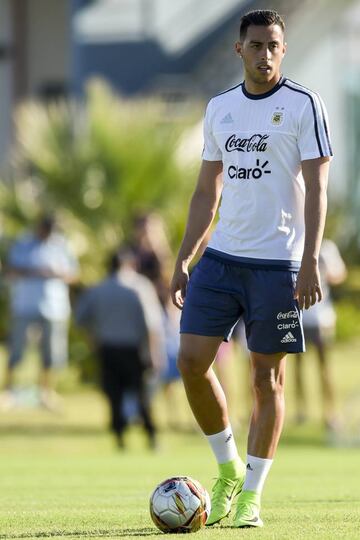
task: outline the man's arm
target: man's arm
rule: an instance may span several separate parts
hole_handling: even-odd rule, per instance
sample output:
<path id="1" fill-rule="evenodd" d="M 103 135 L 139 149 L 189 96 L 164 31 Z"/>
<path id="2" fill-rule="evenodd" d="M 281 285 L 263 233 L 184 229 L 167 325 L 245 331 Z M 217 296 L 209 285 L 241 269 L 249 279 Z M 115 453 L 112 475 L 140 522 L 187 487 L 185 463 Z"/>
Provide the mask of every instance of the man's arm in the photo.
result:
<path id="1" fill-rule="evenodd" d="M 12 266 L 7 266 L 6 271 L 7 275 L 12 278 L 25 277 L 36 277 L 44 279 L 52 279 L 56 278 L 61 280 L 68 285 L 72 285 L 78 281 L 78 276 L 72 273 L 61 272 L 50 269 L 33 268 L 29 269 Z"/>
<path id="2" fill-rule="evenodd" d="M 304 213 L 305 223 L 305 242 L 304 251 L 295 291 L 295 297 L 298 300 L 300 309 L 307 309 L 322 299 L 322 292 L 318 264 L 320 248 L 324 230 L 327 207 L 327 189 L 329 166 L 329 157 L 306 160 L 302 161 L 302 171 L 305 183 L 306 194 L 305 195 L 305 209 Z"/>
<path id="3" fill-rule="evenodd" d="M 188 270 L 189 265 L 207 232 L 215 216 L 219 202 L 223 185 L 222 170 L 223 165 L 221 161 L 206 161 L 204 160 L 201 167 L 197 185 L 191 201 L 188 219 L 184 238 L 178 254 L 173 277 L 170 289 L 173 303 L 180 309 L 183 307 L 187 284 L 189 279 Z"/>
<path id="4" fill-rule="evenodd" d="M 78 275 L 79 271 L 78 264 L 76 260 L 67 247 L 60 246 L 64 253 L 63 260 L 67 261 L 64 265 L 64 262 L 55 269 L 52 268 L 45 263 L 40 266 L 34 267 L 30 261 L 25 247 L 20 244 L 15 244 L 10 253 L 8 261 L 5 270 L 6 274 L 11 278 L 29 278 L 34 277 L 44 279 L 52 279 L 56 278 L 61 280 L 68 285 L 72 285 L 78 281 Z"/>
<path id="5" fill-rule="evenodd" d="M 138 280 L 138 285 L 136 291 L 138 296 L 141 312 L 138 316 L 143 318 L 144 329 L 147 336 L 146 342 L 148 353 L 149 367 L 158 373 L 166 366 L 166 347 L 165 342 L 166 338 L 164 329 L 162 309 L 155 287 L 145 276 L 141 276 L 141 280 Z M 142 286 L 139 286 L 141 282 Z"/>

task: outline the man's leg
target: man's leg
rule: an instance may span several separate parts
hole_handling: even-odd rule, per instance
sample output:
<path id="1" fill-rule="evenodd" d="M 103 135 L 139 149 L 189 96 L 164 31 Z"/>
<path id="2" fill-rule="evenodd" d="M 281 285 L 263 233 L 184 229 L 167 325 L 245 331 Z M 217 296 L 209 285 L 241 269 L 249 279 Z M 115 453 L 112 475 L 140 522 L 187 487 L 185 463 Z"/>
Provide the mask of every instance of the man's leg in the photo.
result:
<path id="1" fill-rule="evenodd" d="M 19 316 L 12 319 L 11 335 L 10 338 L 9 355 L 7 369 L 5 376 L 5 389 L 11 390 L 14 382 L 13 377 L 15 369 L 22 359 L 26 344 L 28 327 L 32 323 L 28 318 Z"/>
<path id="2" fill-rule="evenodd" d="M 27 333 L 31 320 L 25 317 L 17 316 L 12 317 L 12 323 L 9 347 L 9 352 L 8 361 L 4 377 L 4 388 L 5 392 L 1 395 L 0 404 L 0 408 L 4 410 L 10 409 L 17 405 L 15 395 L 12 391 L 14 386 L 14 379 L 15 371 L 18 365 L 22 361 L 27 341 Z"/>
<path id="3" fill-rule="evenodd" d="M 286 359 L 286 353 L 279 353 L 269 355 L 251 352 L 252 376 L 252 381 L 254 393 L 254 407 L 251 419 L 248 441 L 248 453 L 262 458 L 271 459 L 274 457 L 283 426 L 285 410 L 284 392 Z"/>
<path id="4" fill-rule="evenodd" d="M 55 390 L 57 379 L 57 371 L 66 365 L 68 353 L 67 347 L 68 331 L 68 326 L 67 321 L 60 321 L 43 318 L 40 318 L 38 322 L 41 330 L 40 347 L 42 366 L 39 376 L 39 381 L 40 401 L 41 405 L 51 411 L 56 412 L 60 410 L 61 406 L 61 400 Z"/>
<path id="5" fill-rule="evenodd" d="M 198 423 L 203 432 L 207 435 L 211 435 L 219 432 L 225 429 L 229 422 L 226 399 L 220 384 L 212 368 L 212 364 L 216 355 L 218 349 L 223 339 L 222 337 L 210 337 L 188 334 L 182 334 L 178 362 L 178 367 L 182 377 L 189 404 Z"/>
<path id="6" fill-rule="evenodd" d="M 123 410 L 123 405 L 125 392 L 129 385 L 126 372 L 124 374 L 123 365 L 123 352 L 121 348 L 104 345 L 100 345 L 98 349 L 98 353 L 100 361 L 100 369 L 101 387 L 108 401 L 110 416 L 110 428 L 116 436 L 116 440 L 119 448 L 123 449 L 125 446 L 123 435 L 127 424 L 127 419 Z"/>
<path id="7" fill-rule="evenodd" d="M 250 424 L 248 440 L 247 470 L 243 490 L 238 500 L 236 515 L 234 521 L 234 527 L 253 526 L 262 526 L 262 522 L 259 516 L 260 504 L 260 498 L 266 477 L 271 467 L 283 426 L 285 410 L 284 393 L 286 358 L 286 353 L 268 354 L 263 354 L 251 352 L 252 376 L 252 381 L 254 396 L 254 406 Z"/>
<path id="8" fill-rule="evenodd" d="M 16 400 L 15 395 L 12 391 L 14 384 L 14 376 L 17 365 L 21 362 L 25 350 L 27 335 L 27 330 L 30 322 L 27 318 L 21 317 L 13 317 L 12 320 L 11 332 L 9 346 L 9 353 L 8 360 L 4 376 L 4 382 L 3 386 L 4 390 L 0 396 L 0 410 L 9 410 L 16 406 Z"/>
<path id="9" fill-rule="evenodd" d="M 136 388 L 136 392 L 139 404 L 139 409 L 141 417 L 143 421 L 144 428 L 147 434 L 149 441 L 149 445 L 151 449 L 156 449 L 157 445 L 156 434 L 157 430 L 152 416 L 151 405 L 146 384 L 142 376 Z"/>
<path id="10" fill-rule="evenodd" d="M 182 376 L 189 403 L 196 419 L 200 427 L 206 436 L 218 462 L 219 470 L 219 477 L 213 489 L 212 498 L 212 510 L 207 522 L 208 525 L 214 525 L 229 514 L 231 507 L 231 503 L 235 495 L 241 490 L 244 477 L 245 467 L 238 455 L 228 415 L 226 399 L 220 384 L 212 368 L 213 361 L 223 337 L 209 337 L 190 334 L 182 334 L 178 362 L 178 366 Z"/>

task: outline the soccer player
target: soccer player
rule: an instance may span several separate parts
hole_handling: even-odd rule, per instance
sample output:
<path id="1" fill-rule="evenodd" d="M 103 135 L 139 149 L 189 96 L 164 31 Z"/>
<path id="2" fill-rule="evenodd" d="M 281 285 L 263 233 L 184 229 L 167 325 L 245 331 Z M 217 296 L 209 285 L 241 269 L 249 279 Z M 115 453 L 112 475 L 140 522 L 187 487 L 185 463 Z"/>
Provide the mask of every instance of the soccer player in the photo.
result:
<path id="1" fill-rule="evenodd" d="M 326 190 L 331 149 L 324 105 L 316 93 L 282 76 L 280 68 L 286 49 L 283 20 L 274 10 L 252 11 L 241 18 L 240 37 L 234 48 L 244 64 L 244 82 L 210 100 L 205 115 L 203 160 L 196 188 L 192 198 L 185 235 L 179 251 L 171 286 L 172 301 L 182 310 L 181 327 L 181 343 L 178 362 L 189 402 L 198 423 L 208 440 L 219 466 L 219 476 L 212 491 L 212 508 L 207 525 L 218 523 L 229 514 L 233 498 L 239 493 L 233 527 L 262 526 L 260 515 L 261 492 L 276 451 L 284 420 L 284 391 L 286 354 L 304 351 L 301 310 L 321 300 L 322 294 L 319 276 L 318 260 L 327 206 Z M 230 423 L 225 396 L 212 368 L 213 361 L 222 340 L 229 340 L 233 328 L 241 315 L 244 319 L 251 358 L 254 405 L 249 429 L 246 465 L 239 458 Z M 188 267 L 215 215 L 221 197 L 219 220 L 205 252 L 189 278 Z"/>

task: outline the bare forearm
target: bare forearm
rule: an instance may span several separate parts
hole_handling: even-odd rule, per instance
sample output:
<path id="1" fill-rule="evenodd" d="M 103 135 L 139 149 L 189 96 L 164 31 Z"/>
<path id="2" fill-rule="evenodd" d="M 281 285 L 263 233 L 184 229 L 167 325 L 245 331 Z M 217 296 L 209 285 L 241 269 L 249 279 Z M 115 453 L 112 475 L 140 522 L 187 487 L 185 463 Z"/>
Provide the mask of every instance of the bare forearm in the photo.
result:
<path id="1" fill-rule="evenodd" d="M 318 159 L 309 160 L 302 162 L 302 170 L 305 183 L 306 194 L 305 197 L 305 241 L 303 259 L 303 263 L 312 262 L 317 263 L 324 230 L 327 207 L 327 197 L 326 193 L 327 189 L 329 168 L 329 158 L 316 158 Z"/>
<path id="2" fill-rule="evenodd" d="M 74 284 L 77 280 L 76 276 L 72 274 L 63 273 L 48 269 L 34 268 L 22 268 L 12 267 L 7 269 L 7 276 L 15 278 L 30 277 L 34 278 L 51 279 L 56 278 L 61 280 L 68 284 Z"/>
<path id="3" fill-rule="evenodd" d="M 298 276 L 294 296 L 298 301 L 300 309 L 307 309 L 317 301 L 321 301 L 322 297 L 321 283 L 318 262 L 320 249 L 324 230 L 327 207 L 327 197 L 326 193 L 328 180 L 329 162 L 329 158 L 328 157 L 302 161 L 302 170 L 306 189 L 304 214 L 305 226 L 305 243 L 301 266 Z"/>
<path id="4" fill-rule="evenodd" d="M 316 185 L 313 189 L 311 188 L 307 191 L 305 199 L 305 240 L 303 257 L 303 261 L 311 261 L 316 262 L 318 261 L 320 249 L 324 231 L 327 208 L 327 196 L 325 187 L 321 188 Z"/>
<path id="5" fill-rule="evenodd" d="M 190 208 L 186 230 L 182 244 L 179 251 L 170 288 L 172 301 L 180 309 L 182 309 L 186 292 L 187 285 L 189 278 L 188 268 L 189 264 L 199 248 L 207 233 L 214 218 L 221 195 L 223 185 L 222 170 L 222 161 L 209 161 L 203 160 L 198 179 L 197 186 L 191 201 Z"/>
<path id="6" fill-rule="evenodd" d="M 202 192 L 195 192 L 191 201 L 187 225 L 185 235 L 179 251 L 176 264 L 184 264 L 188 265 L 194 257 L 212 222 L 216 213 L 217 202 L 214 202 L 213 198 L 207 194 Z"/>

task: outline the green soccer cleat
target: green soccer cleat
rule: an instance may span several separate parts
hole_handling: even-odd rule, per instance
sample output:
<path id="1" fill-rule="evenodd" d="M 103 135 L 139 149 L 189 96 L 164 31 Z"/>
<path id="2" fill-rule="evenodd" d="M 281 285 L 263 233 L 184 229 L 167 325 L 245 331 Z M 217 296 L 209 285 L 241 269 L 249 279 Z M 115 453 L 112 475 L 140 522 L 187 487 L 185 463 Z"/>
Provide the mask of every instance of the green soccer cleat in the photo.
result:
<path id="1" fill-rule="evenodd" d="M 236 512 L 232 526 L 237 528 L 244 527 L 262 527 L 263 523 L 259 515 L 260 511 L 260 494 L 253 491 L 244 491 L 238 496 Z"/>
<path id="2" fill-rule="evenodd" d="M 217 478 L 212 490 L 211 503 L 211 511 L 206 523 L 206 526 L 211 526 L 219 522 L 226 517 L 227 517 L 230 512 L 232 502 L 236 496 L 240 493 L 245 479 L 245 475 L 235 479 L 231 479 L 222 477 Z"/>

